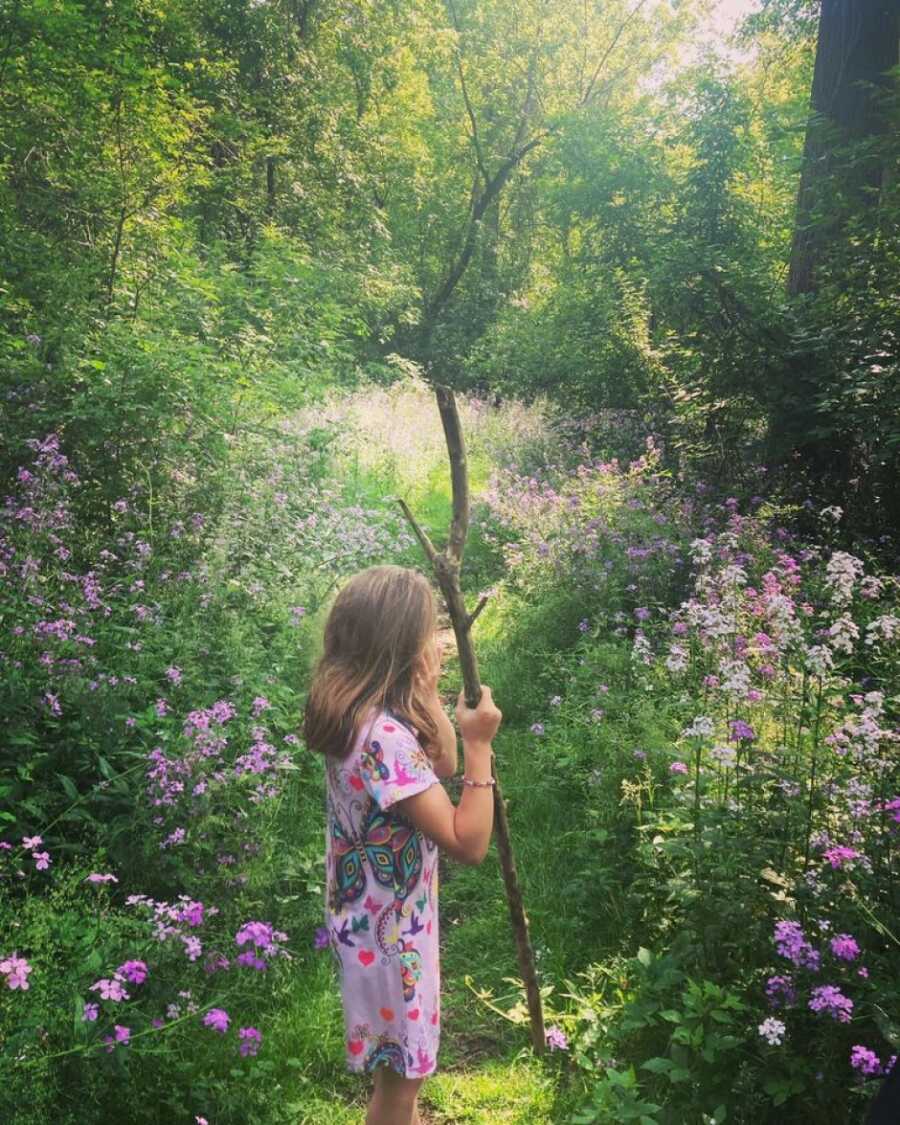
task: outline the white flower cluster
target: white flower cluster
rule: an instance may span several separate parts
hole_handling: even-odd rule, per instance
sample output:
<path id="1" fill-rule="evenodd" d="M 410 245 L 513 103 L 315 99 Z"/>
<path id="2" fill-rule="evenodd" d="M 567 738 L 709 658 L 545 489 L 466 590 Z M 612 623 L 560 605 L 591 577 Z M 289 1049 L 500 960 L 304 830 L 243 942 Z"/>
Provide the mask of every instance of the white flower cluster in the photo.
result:
<path id="1" fill-rule="evenodd" d="M 786 1031 L 786 1026 L 784 1022 L 773 1017 L 769 1017 L 758 1026 L 759 1035 L 771 1046 L 780 1046 L 783 1042 Z"/>
<path id="2" fill-rule="evenodd" d="M 740 660 L 722 660 L 719 670 L 722 678 L 721 687 L 723 691 L 743 696 L 751 689 L 751 671 L 749 665 Z"/>
<path id="3" fill-rule="evenodd" d="M 635 634 L 631 656 L 631 658 L 634 662 L 649 665 L 653 664 L 653 655 L 651 645 L 643 631 L 637 630 Z"/>
<path id="4" fill-rule="evenodd" d="M 900 619 L 890 614 L 885 614 L 876 618 L 869 623 L 866 630 L 865 645 L 870 646 L 878 646 L 882 642 L 891 642 L 900 638 Z"/>
<path id="5" fill-rule="evenodd" d="M 681 608 L 688 624 L 702 631 L 712 638 L 729 636 L 734 630 L 733 624 L 721 611 L 718 607 L 704 604 L 696 599 L 692 599 L 681 604 Z"/>
<path id="6" fill-rule="evenodd" d="M 848 614 L 843 614 L 829 627 L 828 634 L 831 639 L 831 645 L 835 652 L 842 652 L 852 656 L 855 643 L 859 637 L 859 628 Z"/>
<path id="7" fill-rule="evenodd" d="M 689 547 L 690 554 L 693 561 L 699 565 L 705 565 L 712 559 L 712 547 L 710 543 L 707 539 L 697 538 L 692 541 Z"/>
<path id="8" fill-rule="evenodd" d="M 687 666 L 687 650 L 681 645 L 677 643 L 672 643 L 670 650 L 665 662 L 667 669 L 672 672 L 679 672 L 684 671 Z"/>
<path id="9" fill-rule="evenodd" d="M 876 576 L 865 576 L 860 583 L 860 592 L 862 597 L 868 600 L 872 600 L 880 596 L 884 589 L 884 583 L 882 579 Z"/>
<path id="10" fill-rule="evenodd" d="M 681 730 L 682 737 L 712 737 L 715 727 L 714 721 L 710 716 L 696 716 L 691 725 Z"/>
<path id="11" fill-rule="evenodd" d="M 833 667 L 833 658 L 830 649 L 824 645 L 815 645 L 806 649 L 806 668 L 815 675 L 822 677 L 826 676 Z"/>
<path id="12" fill-rule="evenodd" d="M 710 752 L 710 757 L 725 767 L 731 767 L 735 764 L 737 755 L 735 747 L 724 745 L 726 746 L 716 746 Z"/>
<path id="13" fill-rule="evenodd" d="M 821 518 L 833 520 L 834 523 L 838 523 L 843 516 L 844 512 L 842 508 L 836 505 L 835 505 L 824 508 L 819 514 Z"/>
<path id="14" fill-rule="evenodd" d="M 845 552 L 837 551 L 832 556 L 826 566 L 826 584 L 830 589 L 833 603 L 841 605 L 846 604 L 852 600 L 853 592 L 856 583 L 863 575 L 864 565 L 861 560 Z"/>

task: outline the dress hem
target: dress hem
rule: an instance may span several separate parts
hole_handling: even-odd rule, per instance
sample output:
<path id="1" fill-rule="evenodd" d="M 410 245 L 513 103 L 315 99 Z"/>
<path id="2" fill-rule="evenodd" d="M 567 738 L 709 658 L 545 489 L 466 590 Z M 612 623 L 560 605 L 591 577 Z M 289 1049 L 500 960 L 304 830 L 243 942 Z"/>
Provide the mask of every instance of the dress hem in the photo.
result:
<path id="1" fill-rule="evenodd" d="M 382 1063 L 381 1066 L 387 1066 L 401 1077 L 410 1079 L 430 1077 L 438 1071 L 436 1066 L 425 1073 L 420 1073 L 410 1074 L 405 1071 L 402 1073 L 394 1067 L 387 1063 Z M 362 1075 L 373 1074 L 380 1067 L 376 1067 L 372 1070 L 367 1070 L 364 1065 L 354 1066 L 348 1062 L 345 1067 L 349 1073 Z"/>

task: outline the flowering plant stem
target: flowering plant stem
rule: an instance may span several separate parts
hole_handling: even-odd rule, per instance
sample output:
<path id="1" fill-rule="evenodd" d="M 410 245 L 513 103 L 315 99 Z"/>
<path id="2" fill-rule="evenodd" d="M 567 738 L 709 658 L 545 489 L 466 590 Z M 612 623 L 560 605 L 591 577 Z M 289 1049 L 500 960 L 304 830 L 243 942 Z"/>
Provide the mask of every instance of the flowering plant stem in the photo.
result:
<path id="1" fill-rule="evenodd" d="M 481 687 L 476 658 L 470 635 L 471 627 L 484 605 L 483 598 L 473 613 L 467 611 L 460 585 L 460 574 L 469 521 L 469 491 L 464 438 L 454 394 L 450 388 L 438 385 L 435 390 L 450 461 L 452 490 L 452 514 L 447 545 L 444 551 L 439 552 L 415 519 L 406 502 L 400 498 L 399 504 L 432 567 L 445 600 L 456 638 L 466 701 L 470 708 L 476 707 L 481 697 Z M 492 756 L 495 834 L 520 969 L 525 989 L 530 1018 L 533 1050 L 539 1055 L 545 1046 L 543 1011 L 534 958 L 510 836 L 506 805 Z"/>

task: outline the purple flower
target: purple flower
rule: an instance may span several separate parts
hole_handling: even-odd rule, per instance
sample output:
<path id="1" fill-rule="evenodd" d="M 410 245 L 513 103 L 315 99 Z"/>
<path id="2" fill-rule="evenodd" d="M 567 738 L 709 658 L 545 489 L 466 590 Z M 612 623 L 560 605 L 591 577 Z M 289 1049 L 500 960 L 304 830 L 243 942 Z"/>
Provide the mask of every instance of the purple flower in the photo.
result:
<path id="1" fill-rule="evenodd" d="M 239 1028 L 240 1049 L 240 1054 L 244 1057 L 257 1055 L 262 1037 L 260 1031 L 253 1027 Z"/>
<path id="2" fill-rule="evenodd" d="M 99 1013 L 99 1004 L 88 1002 L 84 1004 L 82 1020 L 86 1022 L 93 1022 L 97 1020 Z"/>
<path id="3" fill-rule="evenodd" d="M 225 1010 L 217 1008 L 213 1008 L 206 1013 L 203 1019 L 203 1025 L 222 1034 L 226 1033 L 229 1025 L 229 1016 Z"/>
<path id="4" fill-rule="evenodd" d="M 545 730 L 544 726 L 541 722 L 536 722 L 531 725 L 530 729 L 533 734 L 540 736 L 544 734 Z"/>
<path id="5" fill-rule="evenodd" d="M 854 1005 L 851 999 L 844 996 L 836 986 L 830 985 L 824 985 L 813 989 L 808 1006 L 814 1012 L 827 1012 L 831 1017 L 839 1022 L 849 1022 L 851 1017 Z"/>
<path id="6" fill-rule="evenodd" d="M 257 921 L 252 921 L 244 924 L 238 931 L 235 937 L 236 945 L 242 946 L 251 942 L 256 946 L 267 951 L 272 950 L 274 946 L 274 932 L 271 924 Z"/>
<path id="7" fill-rule="evenodd" d="M 867 1076 L 881 1074 L 881 1065 L 879 1057 L 873 1050 L 861 1045 L 854 1045 L 851 1050 L 850 1059 L 850 1066 Z"/>
<path id="8" fill-rule="evenodd" d="M 173 665 L 166 669 L 166 677 L 173 685 L 177 685 L 181 683 L 183 676 L 182 670 L 176 666 Z"/>
<path id="9" fill-rule="evenodd" d="M 135 984 L 141 984 L 147 979 L 148 973 L 148 969 L 146 963 L 140 960 L 130 960 L 119 966 L 117 972 L 129 982 Z"/>
<path id="10" fill-rule="evenodd" d="M 98 885 L 112 883 L 118 883 L 118 879 L 115 875 L 107 873 L 91 873 L 86 877 L 86 881 L 94 885 Z"/>
<path id="11" fill-rule="evenodd" d="M 52 861 L 48 852 L 44 851 L 42 852 L 32 852 L 32 858 L 34 858 L 36 870 L 40 871 L 48 869 Z"/>
<path id="12" fill-rule="evenodd" d="M 589 631 L 590 625 L 588 619 L 583 619 L 578 623 L 578 628 L 581 633 L 585 633 Z"/>
<path id="13" fill-rule="evenodd" d="M 325 950 L 330 944 L 330 939 L 329 930 L 325 927 L 318 927 L 315 932 L 313 942 L 315 950 Z"/>
<path id="14" fill-rule="evenodd" d="M 790 1007 L 796 1003 L 798 997 L 791 975 L 774 975 L 767 980 L 765 991 L 771 1007 Z"/>
<path id="15" fill-rule="evenodd" d="M 792 962 L 795 966 L 817 971 L 820 965 L 820 955 L 807 940 L 801 927 L 798 923 L 785 920 L 781 920 L 775 923 L 774 940 L 778 953 Z"/>
<path id="16" fill-rule="evenodd" d="M 669 771 L 673 774 L 688 774 L 688 767 L 683 761 L 675 761 L 670 764 Z"/>
<path id="17" fill-rule="evenodd" d="M 857 942 L 851 935 L 845 934 L 841 934 L 831 939 L 830 945 L 833 955 L 840 960 L 851 961 L 855 960 L 860 954 L 860 948 Z"/>
<path id="18" fill-rule="evenodd" d="M 645 607 L 637 607 L 634 611 L 634 616 L 639 621 L 644 621 L 650 618 L 651 612 L 649 608 Z"/>
<path id="19" fill-rule="evenodd" d="M 114 1025 L 115 1039 L 116 1042 L 127 1044 L 130 1039 L 130 1030 L 128 1027 L 120 1025 Z"/>
<path id="20" fill-rule="evenodd" d="M 251 712 L 252 717 L 256 718 L 264 711 L 271 708 L 271 703 L 264 696 L 258 696 L 252 701 Z"/>
<path id="21" fill-rule="evenodd" d="M 551 1050 L 556 1050 L 565 1051 L 569 1049 L 568 1039 L 562 1030 L 557 1026 L 552 1026 L 547 1028 L 545 1032 L 546 1042 L 548 1046 Z"/>
<path id="22" fill-rule="evenodd" d="M 757 738 L 753 728 L 749 724 L 742 720 L 733 720 L 730 724 L 731 732 L 728 739 L 735 742 L 742 741 L 753 741 Z"/>

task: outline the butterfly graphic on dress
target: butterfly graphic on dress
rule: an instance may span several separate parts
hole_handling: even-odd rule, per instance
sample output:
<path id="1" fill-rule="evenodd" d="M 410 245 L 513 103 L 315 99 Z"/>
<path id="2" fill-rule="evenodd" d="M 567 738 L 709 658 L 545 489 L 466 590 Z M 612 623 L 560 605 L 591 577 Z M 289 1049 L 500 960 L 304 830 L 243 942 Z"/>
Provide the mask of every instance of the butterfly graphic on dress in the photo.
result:
<path id="1" fill-rule="evenodd" d="M 406 822 L 382 809 L 370 799 L 360 838 L 355 838 L 343 828 L 337 816 L 331 817 L 331 840 L 335 863 L 335 877 L 331 892 L 331 907 L 336 913 L 346 904 L 356 902 L 367 891 L 366 866 L 366 861 L 376 882 L 392 891 L 397 903 L 402 903 L 417 883 L 422 867 L 422 852 L 419 834 Z"/>
<path id="2" fill-rule="evenodd" d="M 413 913 L 410 920 L 410 928 L 403 932 L 411 937 L 423 931 L 424 927 L 417 917 L 416 913 Z"/>
<path id="3" fill-rule="evenodd" d="M 370 749 L 363 751 L 360 757 L 361 769 L 367 773 L 373 782 L 379 778 L 384 781 L 390 780 L 390 772 L 384 761 L 384 752 L 378 740 L 372 740 L 369 744 Z"/>
<path id="4" fill-rule="evenodd" d="M 364 903 L 364 908 L 371 914 L 376 915 L 382 908 L 383 904 L 374 900 L 372 896 L 368 895 Z"/>
<path id="5" fill-rule="evenodd" d="M 332 929 L 337 939 L 340 943 L 353 949 L 354 944 L 350 937 L 348 926 L 348 920 L 344 918 L 340 930 L 335 929 L 333 926 Z"/>

